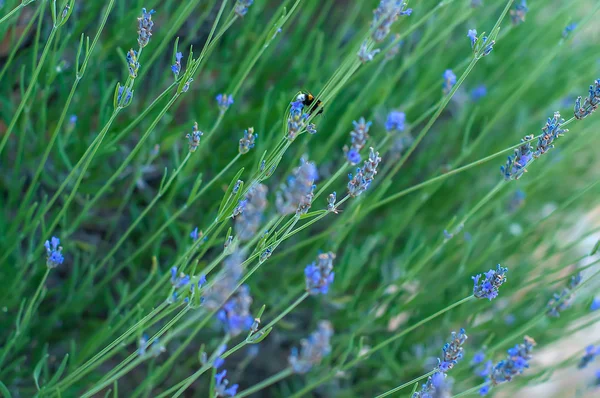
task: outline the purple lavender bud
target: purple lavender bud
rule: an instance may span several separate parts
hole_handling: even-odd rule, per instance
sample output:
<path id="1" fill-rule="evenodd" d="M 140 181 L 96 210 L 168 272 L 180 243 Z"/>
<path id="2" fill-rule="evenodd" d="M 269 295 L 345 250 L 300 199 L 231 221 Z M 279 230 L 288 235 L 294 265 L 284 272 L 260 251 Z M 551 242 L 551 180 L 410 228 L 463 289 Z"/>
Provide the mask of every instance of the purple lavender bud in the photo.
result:
<path id="1" fill-rule="evenodd" d="M 308 372 L 314 366 L 319 365 L 324 357 L 330 354 L 331 350 L 330 340 L 333 334 L 333 327 L 329 321 L 320 321 L 317 330 L 311 334 L 309 338 L 301 341 L 301 349 L 293 347 L 288 360 L 290 365 L 295 373 L 303 374 Z"/>
<path id="2" fill-rule="evenodd" d="M 46 251 L 47 256 L 46 260 L 46 264 L 48 268 L 54 268 L 60 265 L 64 262 L 64 257 L 62 253 L 62 248 L 60 245 L 60 240 L 56 237 L 52 237 L 50 241 L 46 240 L 44 244 Z"/>

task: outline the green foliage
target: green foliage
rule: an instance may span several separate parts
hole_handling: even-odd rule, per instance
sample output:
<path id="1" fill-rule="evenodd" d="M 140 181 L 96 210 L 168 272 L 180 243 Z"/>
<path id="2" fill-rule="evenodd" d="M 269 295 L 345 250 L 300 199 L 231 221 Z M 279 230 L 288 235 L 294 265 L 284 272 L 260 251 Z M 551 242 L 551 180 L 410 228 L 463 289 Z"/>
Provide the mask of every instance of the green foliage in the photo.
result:
<path id="1" fill-rule="evenodd" d="M 513 0 L 486 0 L 477 8 L 467 0 L 423 0 L 410 2 L 413 14 L 399 17 L 384 43 L 373 42 L 371 20 L 378 1 L 256 0 L 243 18 L 234 13 L 240 2 L 223 0 L 156 1 L 0 0 L 0 300 L 0 391 L 5 396 L 58 397 L 125 396 L 129 397 L 216 396 L 214 361 L 226 358 L 227 379 L 240 384 L 238 396 L 370 396 L 414 393 L 432 372 L 450 331 L 466 328 L 465 359 L 451 370 L 454 394 L 475 394 L 483 381 L 468 363 L 479 349 L 497 362 L 526 334 L 536 339 L 537 347 L 560 349 L 564 337 L 599 320 L 589 309 L 598 274 L 598 230 L 594 210 L 599 191 L 595 140 L 600 114 L 579 121 L 571 116 L 576 96 L 584 96 L 597 75 L 597 3 L 589 1 L 530 0 L 525 22 L 512 25 Z M 256 329 L 238 337 L 223 330 L 218 314 L 233 289 L 216 305 L 207 299 L 227 275 L 227 262 L 242 250 L 241 275 L 233 284 L 250 286 Z M 521 179 L 506 182 L 499 171 L 525 135 L 534 134 L 534 147 L 547 119 L 559 110 L 570 128 L 548 153 L 531 161 Z M 368 189 L 358 197 L 347 196 L 348 173 L 356 174 L 342 150 L 360 116 L 373 123 L 361 158 L 368 159 L 370 146 L 383 158 Z M 310 210 L 303 214 L 278 214 L 276 194 L 303 159 L 316 163 L 319 173 Z M 295 374 L 287 361 L 292 347 L 299 347 L 323 319 L 331 321 L 334 331 L 330 352 L 306 374 Z M 258 183 L 266 184 L 268 205 L 253 238 L 241 240 L 232 214 Z M 335 252 L 335 279 L 325 296 L 305 293 L 304 268 L 321 252 Z M 313 112 L 301 123 L 314 123 L 318 132 L 289 139 L 291 103 L 306 90 L 322 102 L 323 113 Z M 472 276 L 493 269 L 499 263 L 510 269 L 495 301 L 474 299 Z M 583 345 L 563 363 L 544 366 L 537 363 L 511 383 L 491 389 L 516 388 L 546 381 L 560 368 L 575 368 Z M 580 271 L 584 279 L 558 319 L 547 317 L 547 301 Z M 147 46 L 138 45 L 137 22 L 143 8 L 156 10 L 151 38 Z M 45 240 L 59 236 L 66 261 L 54 269 L 46 268 Z M 405 131 L 385 131 L 386 117 L 392 110 L 406 112 Z M 259 136 L 248 154 L 238 153 L 238 142 L 250 126 Z M 169 284 L 171 268 L 190 276 L 194 291 Z M 187 135 L 196 121 L 203 134 L 197 150 L 189 152 Z M 363 64 L 357 56 L 361 44 L 382 50 Z M 236 100 L 228 109 L 220 110 L 214 97 L 224 92 Z M 457 81 L 445 94 L 443 74 L 450 68 Z M 473 50 L 466 31 L 476 28 L 481 33 Z M 172 72 L 177 52 L 183 53 L 179 75 Z M 488 93 L 476 99 L 472 90 L 484 84 Z M 336 206 L 328 208 L 328 194 L 337 191 Z M 195 226 L 203 233 L 199 239 L 189 238 Z M 127 69 L 130 62 L 140 62 L 136 74 Z M 577 29 L 564 33 L 565 26 L 576 20 Z M 484 54 L 493 39 L 493 52 Z M 199 287 L 200 275 L 209 282 Z"/>

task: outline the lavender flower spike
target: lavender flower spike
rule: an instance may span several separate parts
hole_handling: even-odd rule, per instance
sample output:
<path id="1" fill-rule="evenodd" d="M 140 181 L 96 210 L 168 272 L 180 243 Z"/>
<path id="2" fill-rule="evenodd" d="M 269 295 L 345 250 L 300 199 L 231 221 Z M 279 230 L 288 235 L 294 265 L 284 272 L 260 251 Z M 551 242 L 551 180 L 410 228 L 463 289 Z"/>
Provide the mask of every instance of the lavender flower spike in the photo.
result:
<path id="1" fill-rule="evenodd" d="M 463 355 L 463 350 L 462 346 L 468 338 L 466 334 L 464 329 L 460 329 L 459 333 L 452 332 L 450 342 L 445 344 L 442 350 L 443 352 L 443 359 L 438 359 L 438 369 L 442 372 L 446 373 L 447 372 L 454 367 L 456 363 L 462 359 Z"/>
<path id="2" fill-rule="evenodd" d="M 148 13 L 145 8 L 142 8 L 142 16 L 138 20 L 138 43 L 141 48 L 145 47 L 148 43 L 152 34 L 152 29 L 154 24 L 152 20 L 152 15 L 156 12 L 152 9 Z"/>
<path id="3" fill-rule="evenodd" d="M 47 255 L 46 264 L 48 268 L 54 268 L 60 265 L 64 262 L 64 257 L 62 253 L 62 247 L 58 245 L 60 245 L 60 239 L 56 237 L 52 237 L 50 241 L 46 240 L 44 244 L 46 251 Z"/>
<path id="4" fill-rule="evenodd" d="M 288 360 L 294 372 L 301 374 L 306 373 L 314 366 L 319 364 L 325 356 L 329 355 L 331 351 L 330 340 L 333 334 L 333 327 L 329 321 L 320 321 L 318 325 L 318 329 L 307 339 L 301 341 L 301 346 L 300 350 L 294 347 Z"/>
<path id="5" fill-rule="evenodd" d="M 229 380 L 225 379 L 227 373 L 226 369 L 221 372 L 215 375 L 216 382 L 215 387 L 216 397 L 234 397 L 237 393 L 238 388 L 238 384 L 235 384 L 228 388 Z"/>
<path id="6" fill-rule="evenodd" d="M 378 152 L 375 152 L 373 148 L 370 148 L 370 156 L 364 163 L 363 168 L 358 168 L 355 175 L 350 174 L 349 177 L 350 180 L 347 186 L 349 195 L 353 197 L 358 196 L 367 190 L 374 177 L 377 173 L 377 167 L 381 160 Z"/>
<path id="7" fill-rule="evenodd" d="M 329 289 L 329 285 L 333 282 L 334 278 L 333 265 L 333 261 L 337 255 L 329 251 L 328 253 L 319 254 L 317 261 L 310 264 L 305 268 L 306 290 L 312 295 L 327 294 Z"/>
<path id="8" fill-rule="evenodd" d="M 507 268 L 502 267 L 498 263 L 496 270 L 492 269 L 485 273 L 485 278 L 480 284 L 479 282 L 482 275 L 480 274 L 472 277 L 474 284 L 473 293 L 476 298 L 488 298 L 490 301 L 498 296 L 498 289 L 506 280 L 506 276 Z"/>

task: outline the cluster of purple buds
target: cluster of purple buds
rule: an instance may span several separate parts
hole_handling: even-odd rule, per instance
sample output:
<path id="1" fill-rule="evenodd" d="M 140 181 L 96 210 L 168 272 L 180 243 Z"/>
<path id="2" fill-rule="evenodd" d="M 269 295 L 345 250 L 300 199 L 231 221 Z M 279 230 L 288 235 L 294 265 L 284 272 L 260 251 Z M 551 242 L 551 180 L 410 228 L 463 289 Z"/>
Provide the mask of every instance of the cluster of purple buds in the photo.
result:
<path id="1" fill-rule="evenodd" d="M 235 224 L 234 226 L 236 235 L 240 241 L 245 241 L 250 239 L 255 235 L 261 224 L 263 214 L 267 206 L 267 193 L 268 189 L 266 185 L 262 184 L 256 184 L 251 187 L 244 200 L 240 202 L 240 206 L 243 202 L 243 209 L 235 218 Z"/>
<path id="2" fill-rule="evenodd" d="M 316 185 L 313 184 L 310 188 L 309 192 L 305 195 L 301 197 L 300 201 L 296 210 L 296 215 L 299 216 L 306 214 L 311 207 L 312 206 L 312 202 L 314 198 L 314 190 L 316 189 Z"/>
<path id="3" fill-rule="evenodd" d="M 534 156 L 530 142 L 533 140 L 533 135 L 529 135 L 520 140 L 522 145 L 517 148 L 515 148 L 513 156 L 509 156 L 505 166 L 500 166 L 501 173 L 506 181 L 515 180 L 519 179 L 526 171 L 526 167 L 532 160 Z"/>
<path id="4" fill-rule="evenodd" d="M 476 57 L 479 58 L 489 55 L 492 51 L 496 41 L 492 40 L 488 41 L 488 37 L 484 36 L 480 38 L 478 38 L 476 29 L 469 29 L 467 35 L 470 40 L 472 49 Z"/>
<path id="5" fill-rule="evenodd" d="M 178 77 L 180 72 L 181 72 L 181 61 L 183 57 L 182 53 L 181 52 L 177 52 L 175 55 L 175 65 L 174 63 L 171 67 L 172 72 L 174 73 L 176 78 Z"/>
<path id="6" fill-rule="evenodd" d="M 328 203 L 327 210 L 333 212 L 337 214 L 336 206 L 335 206 L 337 198 L 337 196 L 336 192 L 332 192 L 328 197 Z"/>
<path id="7" fill-rule="evenodd" d="M 371 146 L 369 158 L 364 161 L 363 168 L 357 168 L 356 175 L 349 174 L 349 181 L 347 186 L 349 195 L 353 197 L 358 196 L 368 189 L 369 186 L 377 173 L 378 164 L 382 161 L 377 151 L 376 153 Z"/>
<path id="8" fill-rule="evenodd" d="M 443 353 L 443 359 L 438 358 L 438 367 L 439 371 L 445 373 L 454 367 L 456 363 L 462 359 L 463 355 L 463 345 L 468 338 L 466 334 L 464 329 L 460 329 L 459 333 L 452 332 L 450 342 L 446 343 L 442 349 Z"/>
<path id="9" fill-rule="evenodd" d="M 276 206 L 280 214 L 290 214 L 295 212 L 304 207 L 312 201 L 314 187 L 314 183 L 318 178 L 318 173 L 315 164 L 302 158 L 300 166 L 293 171 L 291 176 L 288 177 L 286 183 L 281 185 L 280 189 L 276 195 Z"/>
<path id="10" fill-rule="evenodd" d="M 385 126 L 387 132 L 397 131 L 401 132 L 405 130 L 406 116 L 404 112 L 398 111 L 392 111 L 388 114 Z"/>
<path id="11" fill-rule="evenodd" d="M 526 15 L 529 10 L 526 3 L 526 0 L 521 0 L 520 4 L 515 5 L 514 9 L 511 9 L 510 12 L 511 20 L 513 25 L 518 25 L 521 23 L 525 22 L 526 16 Z"/>
<path id="12" fill-rule="evenodd" d="M 117 97 L 117 105 L 121 107 L 125 107 L 129 105 L 131 103 L 133 95 L 133 91 L 128 87 L 126 88 L 123 86 L 119 85 Z M 123 100 L 123 93 L 125 90 L 125 96 Z"/>
<path id="13" fill-rule="evenodd" d="M 395 0 L 380 0 L 379 6 L 373 11 L 374 16 L 371 25 L 371 29 L 373 30 L 372 37 L 375 42 L 382 42 L 387 37 L 390 32 L 392 24 L 397 20 L 399 16 L 410 16 L 412 12 L 412 9 L 406 9 L 407 4 L 403 1 Z"/>
<path id="14" fill-rule="evenodd" d="M 330 340 L 333 334 L 333 327 L 329 321 L 320 321 L 317 330 L 313 332 L 309 338 L 301 341 L 301 346 L 300 351 L 297 347 L 292 348 L 291 354 L 288 359 L 291 367 L 295 373 L 303 374 L 308 372 L 314 365 L 319 365 L 324 357 L 330 354 L 331 350 Z"/>
<path id="15" fill-rule="evenodd" d="M 328 294 L 329 286 L 333 282 L 334 278 L 333 265 L 333 261 L 336 256 L 333 252 L 319 254 L 317 258 L 317 262 L 314 262 L 306 266 L 305 271 L 306 291 L 311 295 Z"/>
<path id="16" fill-rule="evenodd" d="M 576 23 L 571 23 L 565 27 L 562 33 L 563 38 L 567 38 L 571 32 L 572 32 L 576 29 L 577 25 Z"/>
<path id="17" fill-rule="evenodd" d="M 46 240 L 44 246 L 46 250 L 47 257 L 46 258 L 46 263 L 47 267 L 52 269 L 60 265 L 64 262 L 64 257 L 62 253 L 62 248 L 60 245 L 60 239 L 56 237 L 52 237 L 50 241 Z"/>
<path id="18" fill-rule="evenodd" d="M 147 356 L 156 357 L 162 353 L 166 351 L 166 347 L 160 344 L 160 342 L 158 338 L 154 340 L 150 346 L 148 343 L 148 337 L 145 333 L 138 341 L 138 349 L 137 351 L 138 355 L 142 357 Z M 147 349 L 150 348 L 150 350 Z"/>
<path id="19" fill-rule="evenodd" d="M 487 95 L 487 88 L 485 85 L 481 84 L 476 87 L 472 90 L 471 91 L 471 97 L 472 101 L 476 102 L 478 101 Z"/>
<path id="20" fill-rule="evenodd" d="M 239 153 L 241 154 L 245 154 L 249 152 L 255 145 L 255 139 L 259 136 L 254 134 L 254 129 L 253 127 L 249 127 L 248 129 L 244 131 L 244 136 L 240 139 L 239 144 Z"/>
<path id="21" fill-rule="evenodd" d="M 292 141 L 300 134 L 305 130 L 311 134 L 316 134 L 316 126 L 312 123 L 307 123 L 310 116 L 309 114 L 303 112 L 304 104 L 300 99 L 298 99 L 291 103 L 291 107 L 287 123 L 287 139 Z M 301 95 L 305 95 L 300 93 L 299 98 Z"/>
<path id="22" fill-rule="evenodd" d="M 178 289 L 187 285 L 190 284 L 191 279 L 189 275 L 187 275 L 182 272 L 178 274 L 177 271 L 177 267 L 173 266 L 170 271 L 171 275 L 170 282 L 174 289 Z"/>
<path id="23" fill-rule="evenodd" d="M 138 43 L 141 48 L 145 47 L 148 43 L 152 34 L 152 29 L 154 24 L 152 20 L 152 15 L 156 12 L 152 9 L 148 13 L 145 8 L 142 8 L 142 16 L 138 18 Z"/>
<path id="24" fill-rule="evenodd" d="M 531 353 L 536 343 L 532 338 L 525 336 L 524 343 L 516 345 L 516 346 L 507 350 L 508 355 L 506 359 L 500 361 L 494 366 L 488 378 L 488 383 L 480 389 L 480 395 L 486 395 L 489 391 L 491 387 L 504 382 L 509 382 L 516 376 L 522 373 L 525 369 L 529 367 L 529 360 L 532 358 Z"/>
<path id="25" fill-rule="evenodd" d="M 245 258 L 245 253 L 238 249 L 226 257 L 223 263 L 223 270 L 217 278 L 216 276 L 213 284 L 205 289 L 204 294 L 205 299 L 203 304 L 210 310 L 220 309 L 223 304 L 236 289 L 239 280 L 243 272 L 242 264 Z"/>
<path id="26" fill-rule="evenodd" d="M 587 367 L 588 364 L 593 361 L 596 355 L 600 354 L 600 346 L 598 349 L 593 345 L 589 345 L 586 349 L 584 356 L 581 359 L 577 367 L 581 369 Z"/>
<path id="27" fill-rule="evenodd" d="M 129 74 L 132 79 L 136 79 L 137 75 L 140 65 L 137 57 L 138 53 L 135 50 L 131 49 L 127 52 L 126 58 L 128 65 Z"/>
<path id="28" fill-rule="evenodd" d="M 229 380 L 225 378 L 227 371 L 223 370 L 215 375 L 215 382 L 216 380 L 215 389 L 216 397 L 234 397 L 237 393 L 239 387 L 237 383 L 229 387 Z"/>
<path id="29" fill-rule="evenodd" d="M 443 75 L 443 77 L 444 81 L 442 86 L 444 95 L 448 95 L 456 83 L 457 82 L 457 78 L 456 76 L 451 69 L 446 69 Z"/>
<path id="30" fill-rule="evenodd" d="M 578 97 L 576 100 L 574 110 L 574 116 L 579 120 L 583 119 L 592 113 L 597 109 L 600 104 L 600 79 L 594 81 L 594 85 L 590 85 L 588 98 L 587 96 L 582 105 L 581 103 L 582 97 Z"/>
<path id="31" fill-rule="evenodd" d="M 234 102 L 233 96 L 225 94 L 218 94 L 215 99 L 216 99 L 218 106 L 222 115 L 227 110 Z"/>
<path id="32" fill-rule="evenodd" d="M 350 148 L 346 145 L 343 149 L 348 162 L 352 165 L 358 164 L 361 160 L 360 152 L 365 145 L 369 138 L 369 129 L 372 124 L 370 121 L 368 123 L 362 116 L 358 122 L 353 121 L 354 129 L 350 132 L 351 142 Z"/>
<path id="33" fill-rule="evenodd" d="M 245 331 L 249 330 L 253 322 L 253 318 L 250 313 L 250 307 L 253 301 L 250 295 L 250 291 L 248 285 L 242 285 L 234 294 L 223 306 L 221 310 L 217 313 L 217 317 L 223 324 L 226 330 L 232 337 L 236 336 Z"/>
<path id="34" fill-rule="evenodd" d="M 490 301 L 498 296 L 499 287 L 506 281 L 506 273 L 508 269 L 499 265 L 498 263 L 496 270 L 492 269 L 485 273 L 485 279 L 480 283 L 482 273 L 472 277 L 474 282 L 473 295 L 477 298 L 488 298 Z"/>
<path id="35" fill-rule="evenodd" d="M 198 125 L 196 121 L 192 128 L 192 133 L 186 135 L 186 138 L 188 138 L 189 144 L 189 151 L 194 153 L 197 149 L 199 145 L 201 136 L 203 136 L 203 132 L 198 129 Z"/>
<path id="36" fill-rule="evenodd" d="M 239 17 L 244 17 L 246 14 L 250 6 L 253 4 L 254 0 L 237 0 L 237 2 L 234 9 L 235 14 Z"/>
<path id="37" fill-rule="evenodd" d="M 366 41 L 362 43 L 357 55 L 359 59 L 363 64 L 372 61 L 375 55 L 381 51 L 380 49 L 370 49 L 368 44 Z"/>
<path id="38" fill-rule="evenodd" d="M 552 317 L 559 317 L 561 312 L 571 307 L 572 304 L 575 297 L 572 291 L 580 284 L 582 277 L 580 272 L 570 278 L 568 285 L 560 293 L 555 293 L 549 301 L 547 305 L 548 309 L 547 314 Z"/>
<path id="39" fill-rule="evenodd" d="M 451 392 L 452 384 L 451 379 L 447 379 L 447 375 L 441 372 L 437 372 L 430 376 L 429 375 L 427 382 L 423 384 L 421 390 L 413 393 L 412 398 L 449 398 L 452 396 Z"/>
<path id="40" fill-rule="evenodd" d="M 195 227 L 192 231 L 189 236 L 194 242 L 203 236 L 203 232 L 199 231 L 198 227 Z"/>
<path id="41" fill-rule="evenodd" d="M 560 112 L 555 112 L 552 118 L 548 118 L 546 125 L 542 129 L 542 135 L 538 139 L 537 147 L 535 152 L 533 153 L 533 157 L 537 158 L 545 153 L 555 147 L 552 144 L 557 138 L 564 135 L 569 130 L 560 128 L 561 124 L 565 122 L 561 117 Z"/>

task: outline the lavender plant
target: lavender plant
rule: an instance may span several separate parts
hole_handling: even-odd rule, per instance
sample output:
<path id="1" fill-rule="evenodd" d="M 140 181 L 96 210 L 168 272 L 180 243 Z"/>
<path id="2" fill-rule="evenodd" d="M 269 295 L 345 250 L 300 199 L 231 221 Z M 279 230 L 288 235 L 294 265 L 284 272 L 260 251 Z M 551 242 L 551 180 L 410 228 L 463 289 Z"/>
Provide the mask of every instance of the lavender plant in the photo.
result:
<path id="1" fill-rule="evenodd" d="M 595 207 L 599 190 L 595 164 L 600 85 L 595 54 L 598 34 L 593 28 L 600 5 L 593 1 L 455 0 L 378 0 L 348 3 L 289 0 L 224 0 L 135 3 L 65 0 L 0 0 L 0 276 L 4 286 L 0 293 L 0 392 L 5 397 L 229 397 L 384 396 L 443 397 L 504 393 L 513 396 L 552 377 L 552 386 L 560 385 L 559 372 L 595 371 L 598 342 L 590 331 L 598 321 L 598 232 Z M 537 350 L 562 352 L 560 362 L 550 364 L 535 359 Z M 594 391 L 597 381 L 590 379 L 577 391 Z M 577 331 L 575 348 L 565 338 Z"/>

